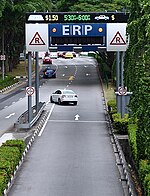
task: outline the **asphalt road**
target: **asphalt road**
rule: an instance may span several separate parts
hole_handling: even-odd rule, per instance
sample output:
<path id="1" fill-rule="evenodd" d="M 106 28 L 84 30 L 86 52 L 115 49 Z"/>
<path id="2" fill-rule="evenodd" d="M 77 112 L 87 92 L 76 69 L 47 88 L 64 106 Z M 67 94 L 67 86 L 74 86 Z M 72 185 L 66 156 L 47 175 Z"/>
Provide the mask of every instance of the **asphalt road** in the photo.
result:
<path id="1" fill-rule="evenodd" d="M 103 106 L 102 90 L 97 71 L 95 61 L 91 58 L 77 58 L 73 60 L 58 59 L 53 66 L 57 66 L 57 78 L 55 79 L 46 80 L 46 82 L 40 89 L 40 101 L 48 101 L 51 93 L 58 88 L 64 88 L 73 89 L 78 95 L 79 101 L 77 106 L 71 105 L 61 105 L 49 103 L 47 104 L 46 108 L 49 112 L 49 115 L 45 125 L 41 131 L 27 154 L 23 163 L 7 196 L 90 196 L 121 196 L 125 195 L 120 180 L 120 175 L 116 163 L 115 157 L 108 133 Z M 74 120 L 76 115 L 78 115 L 78 119 Z"/>

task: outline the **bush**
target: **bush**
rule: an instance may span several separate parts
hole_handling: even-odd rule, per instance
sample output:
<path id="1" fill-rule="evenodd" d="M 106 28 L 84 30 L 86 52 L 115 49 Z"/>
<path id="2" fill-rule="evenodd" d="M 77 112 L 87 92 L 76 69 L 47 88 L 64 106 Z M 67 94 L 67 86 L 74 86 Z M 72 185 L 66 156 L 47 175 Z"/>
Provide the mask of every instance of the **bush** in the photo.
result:
<path id="1" fill-rule="evenodd" d="M 2 144 L 2 146 L 0 148 L 0 196 L 3 195 L 3 191 L 4 191 L 13 173 L 21 158 L 25 148 L 25 142 L 22 140 L 9 140 Z"/>
<path id="2" fill-rule="evenodd" d="M 136 136 L 137 124 L 128 124 L 128 133 L 130 146 L 132 154 L 136 163 L 137 163 L 138 159 L 137 161 L 137 145 Z"/>
<path id="3" fill-rule="evenodd" d="M 108 112 L 110 116 L 111 120 L 113 120 L 112 115 L 116 113 L 117 113 L 117 111 L 116 100 L 109 100 L 107 103 L 108 108 Z"/>
<path id="4" fill-rule="evenodd" d="M 117 113 L 117 111 L 116 100 L 110 100 L 107 102 L 108 108 L 108 112 L 113 114 L 116 113 Z"/>
<path id="5" fill-rule="evenodd" d="M 113 123 L 113 127 L 116 131 L 117 133 L 122 134 L 127 134 L 128 132 L 128 120 L 129 122 L 128 118 L 128 114 L 125 114 L 123 119 L 122 117 L 121 119 L 121 117 L 120 113 L 116 113 L 112 115 Z"/>
<path id="6" fill-rule="evenodd" d="M 145 195 L 148 196 L 149 196 L 150 192 L 150 162 L 147 160 L 140 160 L 139 167 L 139 174 L 141 181 L 141 182 L 143 186 Z"/>
<path id="7" fill-rule="evenodd" d="M 5 170 L 0 170 L 0 196 L 2 196 L 5 189 L 7 185 L 8 181 L 8 179 L 7 174 Z"/>
<path id="8" fill-rule="evenodd" d="M 144 186 L 145 194 L 146 196 L 150 196 L 150 173 L 146 175 L 144 179 Z"/>
<path id="9" fill-rule="evenodd" d="M 14 77 L 12 76 L 5 76 L 5 78 L 3 81 L 1 78 L 0 83 L 0 90 L 13 84 L 18 82 L 18 79 L 14 79 Z"/>
<path id="10" fill-rule="evenodd" d="M 0 158 L 0 170 L 5 170 L 7 174 L 8 177 L 10 178 L 13 172 L 13 169 L 11 165 L 11 162 L 4 159 Z"/>
<path id="11" fill-rule="evenodd" d="M 23 151 L 24 153 L 25 147 L 25 142 L 22 140 L 7 140 L 6 142 L 1 145 L 3 146 L 7 146 L 14 147 L 18 147 L 19 150 L 21 155 L 22 155 Z"/>
<path id="12" fill-rule="evenodd" d="M 145 176 L 148 174 L 150 174 L 150 164 L 148 160 L 140 160 L 139 167 L 139 174 L 142 184 L 143 184 Z"/>
<path id="13" fill-rule="evenodd" d="M 9 147 L 1 146 L 0 149 L 0 157 L 4 160 L 9 161 L 11 164 L 11 169 L 12 167 L 13 171 L 19 162 L 20 158 L 20 152 L 18 148 L 16 147 Z"/>

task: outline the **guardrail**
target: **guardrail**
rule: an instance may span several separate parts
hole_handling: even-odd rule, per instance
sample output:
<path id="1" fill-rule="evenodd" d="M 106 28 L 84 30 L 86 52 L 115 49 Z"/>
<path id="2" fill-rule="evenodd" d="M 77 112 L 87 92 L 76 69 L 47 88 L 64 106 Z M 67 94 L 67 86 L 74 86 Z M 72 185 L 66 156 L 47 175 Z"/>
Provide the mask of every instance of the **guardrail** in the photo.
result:
<path id="1" fill-rule="evenodd" d="M 34 125 L 41 115 L 46 105 L 46 103 L 44 102 L 39 102 L 39 109 L 40 110 L 36 111 L 36 105 L 32 107 L 32 112 L 33 118 L 30 123 L 29 121 L 28 123 L 28 110 L 23 113 L 18 119 L 16 123 L 13 125 L 18 129 L 28 129 L 30 128 Z"/>

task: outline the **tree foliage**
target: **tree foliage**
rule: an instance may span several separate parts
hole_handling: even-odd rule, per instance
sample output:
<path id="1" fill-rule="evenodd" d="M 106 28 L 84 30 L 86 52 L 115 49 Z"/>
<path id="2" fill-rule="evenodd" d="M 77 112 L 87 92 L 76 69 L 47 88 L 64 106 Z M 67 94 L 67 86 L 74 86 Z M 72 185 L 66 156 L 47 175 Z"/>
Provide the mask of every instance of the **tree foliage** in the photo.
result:
<path id="1" fill-rule="evenodd" d="M 23 51 L 25 42 L 25 13 L 28 12 L 33 12 L 35 11 L 40 12 L 51 11 L 52 6 L 51 1 L 47 0 L 3 0 L 1 1 L 0 10 L 0 43 L 1 43 L 2 43 L 3 31 L 4 33 L 4 52 L 6 56 L 7 61 L 5 63 L 9 65 L 9 71 L 13 70 L 12 69 L 18 62 L 19 53 Z M 1 54 L 2 52 L 2 44 L 0 44 L 0 48 Z"/>
<path id="2" fill-rule="evenodd" d="M 66 12 L 73 11 L 80 11 L 91 12 L 98 11 L 96 12 L 109 11 L 117 11 L 115 10 L 121 11 L 123 7 L 124 8 L 128 8 L 128 6 L 129 0 L 122 0 L 124 1 L 116 0 L 75 0 L 70 1 L 64 0 L 58 0 L 57 2 L 57 6 L 59 11 L 68 11 Z"/>
<path id="3" fill-rule="evenodd" d="M 131 0 L 130 4 L 131 8 L 129 21 L 128 28 L 128 32 L 130 36 L 130 44 L 125 57 L 125 80 L 127 87 L 128 85 L 129 90 L 133 92 L 131 99 L 130 106 L 133 116 L 138 119 L 137 139 L 138 151 L 138 159 L 150 159 L 150 147 L 149 149 L 150 141 L 150 5 L 148 0 Z"/>

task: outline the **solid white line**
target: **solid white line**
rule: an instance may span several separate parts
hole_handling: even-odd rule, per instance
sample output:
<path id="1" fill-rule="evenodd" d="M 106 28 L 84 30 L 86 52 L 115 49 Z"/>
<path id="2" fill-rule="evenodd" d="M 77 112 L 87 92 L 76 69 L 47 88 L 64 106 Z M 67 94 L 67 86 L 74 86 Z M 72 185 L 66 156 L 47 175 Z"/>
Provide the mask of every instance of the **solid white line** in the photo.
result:
<path id="1" fill-rule="evenodd" d="M 51 115 L 54 108 L 55 104 L 53 104 L 48 115 L 46 120 L 41 130 L 38 135 L 39 136 L 41 136 L 44 130 L 49 118 L 50 118 Z"/>
<path id="2" fill-rule="evenodd" d="M 95 121 L 97 120 L 93 121 L 95 120 L 92 121 L 88 120 L 82 121 L 84 120 L 79 121 L 81 120 L 76 121 L 78 120 L 49 120 L 47 121 L 54 122 L 63 122 L 68 123 L 66 122 L 70 123 L 69 122 L 73 123 L 71 122 L 75 123 L 73 122 L 87 123 L 107 123 L 107 121 L 103 120 L 105 121 L 101 120 L 102 121 L 99 120 Z"/>
<path id="3" fill-rule="evenodd" d="M 15 113 L 11 113 L 11 114 L 5 117 L 6 118 L 10 118 L 10 117 L 15 115 Z"/>

